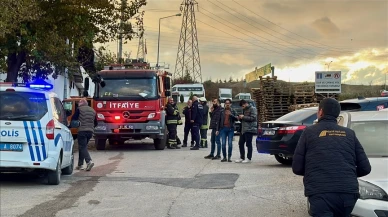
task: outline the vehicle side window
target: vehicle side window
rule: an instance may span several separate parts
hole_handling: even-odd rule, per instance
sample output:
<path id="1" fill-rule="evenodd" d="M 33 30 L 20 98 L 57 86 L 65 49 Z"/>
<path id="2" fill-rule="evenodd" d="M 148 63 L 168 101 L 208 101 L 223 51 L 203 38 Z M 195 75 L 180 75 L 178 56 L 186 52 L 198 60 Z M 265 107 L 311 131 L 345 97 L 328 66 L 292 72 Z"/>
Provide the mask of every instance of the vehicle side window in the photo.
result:
<path id="1" fill-rule="evenodd" d="M 58 98 L 52 98 L 53 112 L 54 116 L 58 121 L 67 126 L 67 118 L 66 113 L 61 102 Z"/>
<path id="2" fill-rule="evenodd" d="M 316 114 L 314 114 L 310 116 L 303 121 L 303 124 L 313 124 L 313 123 L 317 118 Z"/>

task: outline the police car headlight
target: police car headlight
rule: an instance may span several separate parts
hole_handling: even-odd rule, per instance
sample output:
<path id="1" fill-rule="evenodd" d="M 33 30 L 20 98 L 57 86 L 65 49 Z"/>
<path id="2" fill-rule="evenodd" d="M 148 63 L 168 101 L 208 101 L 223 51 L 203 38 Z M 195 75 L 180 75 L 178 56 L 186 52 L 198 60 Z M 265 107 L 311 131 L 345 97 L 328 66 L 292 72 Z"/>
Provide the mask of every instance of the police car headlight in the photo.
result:
<path id="1" fill-rule="evenodd" d="M 100 113 L 97 114 L 98 119 L 105 119 L 104 115 Z"/>
<path id="2" fill-rule="evenodd" d="M 150 118 L 154 118 L 156 114 L 154 113 L 150 113 L 147 118 L 152 119 Z"/>
<path id="3" fill-rule="evenodd" d="M 377 186 L 368 182 L 364 181 L 359 179 L 358 181 L 359 185 L 359 189 L 360 199 L 366 200 L 367 199 L 372 199 L 379 200 L 388 201 L 388 196 L 386 192 L 384 190 Z"/>
<path id="4" fill-rule="evenodd" d="M 146 130 L 157 130 L 160 128 L 157 126 L 146 126 Z"/>

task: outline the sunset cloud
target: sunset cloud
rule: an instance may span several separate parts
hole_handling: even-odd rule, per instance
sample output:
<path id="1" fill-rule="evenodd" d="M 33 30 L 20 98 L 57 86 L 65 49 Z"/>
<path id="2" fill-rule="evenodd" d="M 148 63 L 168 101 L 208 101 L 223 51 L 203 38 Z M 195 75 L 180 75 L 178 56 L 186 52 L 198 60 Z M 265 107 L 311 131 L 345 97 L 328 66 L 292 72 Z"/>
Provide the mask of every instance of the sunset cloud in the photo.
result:
<path id="1" fill-rule="evenodd" d="M 359 1 L 347 0 L 322 0 L 318 1 L 304 0 L 269 0 L 265 1 L 229 0 L 197 0 L 198 4 L 196 11 L 198 39 L 203 79 L 227 79 L 231 76 L 241 78 L 256 67 L 260 67 L 270 63 L 275 66 L 275 72 L 281 79 L 295 81 L 314 80 L 314 71 L 327 70 L 325 63 L 333 61 L 330 65 L 330 70 L 340 70 L 343 74 L 343 82 L 352 83 L 380 83 L 384 83 L 384 73 L 388 71 L 388 2 L 384 0 L 363 0 Z M 148 0 L 144 20 L 148 54 L 147 59 L 152 63 L 156 63 L 157 49 L 158 27 L 159 18 L 172 15 L 180 12 L 179 8 L 183 0 Z M 161 21 L 160 61 L 170 63 L 170 71 L 174 73 L 176 58 L 180 35 L 182 17 L 167 18 Z M 124 46 L 124 50 L 132 50 L 132 56 L 136 57 L 138 41 L 135 39 Z M 118 50 L 115 42 L 106 45 L 113 51 Z"/>

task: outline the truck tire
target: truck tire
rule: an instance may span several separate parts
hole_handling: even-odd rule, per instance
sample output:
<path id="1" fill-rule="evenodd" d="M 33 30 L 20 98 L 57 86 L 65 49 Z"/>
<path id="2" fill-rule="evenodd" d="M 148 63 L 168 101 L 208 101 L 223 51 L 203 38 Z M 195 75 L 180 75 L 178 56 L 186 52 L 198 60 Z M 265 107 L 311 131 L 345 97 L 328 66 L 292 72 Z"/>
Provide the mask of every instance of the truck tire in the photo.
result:
<path id="1" fill-rule="evenodd" d="M 71 156 L 70 165 L 67 167 L 63 169 L 62 170 L 62 174 L 65 175 L 71 175 L 73 173 L 74 165 L 74 153 L 72 152 Z"/>
<path id="2" fill-rule="evenodd" d="M 59 155 L 57 164 L 56 168 L 57 169 L 53 171 L 49 170 L 47 174 L 48 182 L 49 185 L 58 185 L 60 183 L 61 177 L 61 158 Z"/>
<path id="3" fill-rule="evenodd" d="M 157 139 L 159 138 L 154 139 L 154 146 L 156 150 L 164 150 L 166 145 L 167 139 L 167 129 L 165 129 L 164 136 L 162 139 Z"/>
<path id="4" fill-rule="evenodd" d="M 288 159 L 282 157 L 276 154 L 274 155 L 276 160 L 280 163 L 284 165 L 292 165 L 292 160 L 293 162 L 292 158 Z"/>
<path id="5" fill-rule="evenodd" d="M 95 145 L 97 150 L 105 150 L 106 144 L 106 139 L 95 139 Z"/>

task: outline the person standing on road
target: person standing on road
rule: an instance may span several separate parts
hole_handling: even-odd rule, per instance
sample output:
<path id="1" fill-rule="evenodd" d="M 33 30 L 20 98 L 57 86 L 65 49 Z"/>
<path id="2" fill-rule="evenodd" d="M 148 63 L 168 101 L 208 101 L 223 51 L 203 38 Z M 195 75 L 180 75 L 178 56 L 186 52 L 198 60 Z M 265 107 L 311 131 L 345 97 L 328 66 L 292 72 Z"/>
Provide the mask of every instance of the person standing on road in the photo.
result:
<path id="1" fill-rule="evenodd" d="M 243 100 L 240 101 L 240 106 L 241 106 L 243 110 L 243 114 L 239 115 L 239 119 L 241 122 L 241 134 L 239 140 L 240 159 L 239 159 L 234 162 L 239 163 L 250 163 L 252 159 L 253 149 L 252 144 L 253 134 L 254 136 L 257 132 L 257 112 L 255 108 L 250 105 L 247 101 Z M 245 157 L 245 151 L 244 144 L 246 144 L 247 148 L 247 160 Z"/>
<path id="2" fill-rule="evenodd" d="M 340 104 L 335 99 L 327 98 L 320 102 L 317 115 L 318 119 L 318 123 L 305 129 L 300 138 L 295 151 L 293 159 L 292 167 L 294 174 L 304 176 L 305 195 L 308 199 L 312 216 L 340 216 L 349 217 L 359 197 L 359 187 L 357 178 L 367 175 L 371 172 L 371 166 L 362 146 L 356 136 L 353 130 L 337 125 L 337 119 L 341 110 Z"/>
<path id="3" fill-rule="evenodd" d="M 208 147 L 207 143 L 207 139 L 208 123 L 209 112 L 209 108 L 207 105 L 207 101 L 205 97 L 201 97 L 200 100 L 201 105 L 202 103 L 203 109 L 203 121 L 202 125 L 200 129 L 201 139 L 201 148 L 206 148 Z"/>
<path id="4" fill-rule="evenodd" d="M 221 144 L 219 131 L 220 127 L 221 115 L 223 109 L 220 105 L 219 101 L 216 97 L 216 99 L 213 99 L 213 105 L 210 110 L 210 119 L 211 117 L 209 129 L 212 129 L 211 134 L 211 147 L 210 154 L 204 157 L 205 159 L 209 159 L 216 160 L 221 159 Z M 217 143 L 217 154 L 215 157 L 214 155 L 216 147 L 215 147 Z"/>
<path id="5" fill-rule="evenodd" d="M 199 150 L 200 140 L 200 129 L 199 129 L 202 124 L 203 114 L 203 105 L 198 102 L 198 98 L 197 96 L 193 96 L 192 100 L 193 102 L 191 112 L 191 125 L 192 123 L 191 130 L 192 136 L 195 142 L 195 146 L 190 149 L 192 150 Z"/>
<path id="6" fill-rule="evenodd" d="M 191 125 L 192 125 L 190 121 L 191 121 L 191 114 L 192 100 L 188 100 L 187 105 L 188 106 L 185 106 L 183 110 L 183 114 L 185 115 L 184 135 L 184 138 L 182 147 L 187 147 L 187 144 L 188 136 L 191 130 Z M 194 145 L 194 142 L 193 137 L 191 132 L 191 147 L 195 146 Z"/>
<path id="7" fill-rule="evenodd" d="M 93 168 L 94 164 L 92 160 L 88 151 L 88 144 L 94 133 L 94 129 L 97 125 L 97 118 L 95 110 L 89 106 L 86 99 L 81 99 L 78 104 L 78 108 L 77 109 L 72 117 L 72 121 L 79 121 L 78 133 L 77 137 L 79 149 L 79 155 L 78 166 L 75 168 L 78 170 L 84 170 L 83 166 L 84 160 L 87 164 L 86 171 L 90 171 Z"/>
<path id="8" fill-rule="evenodd" d="M 180 149 L 180 148 L 177 143 L 177 127 L 180 114 L 176 104 L 173 99 L 174 98 L 169 98 L 168 101 L 168 103 L 166 107 L 166 121 L 168 132 L 168 141 L 167 148 L 170 149 Z"/>
<path id="9" fill-rule="evenodd" d="M 234 133 L 234 124 L 236 120 L 238 120 L 237 112 L 232 108 L 231 109 L 231 105 L 232 101 L 230 99 L 226 99 L 224 102 L 224 108 L 221 112 L 220 119 L 220 133 L 222 148 L 223 160 L 222 158 L 221 162 L 232 162 L 231 158 L 232 154 L 233 147 L 232 145 Z M 228 140 L 228 153 L 226 153 L 226 140 Z M 228 158 L 225 157 L 228 156 Z"/>

